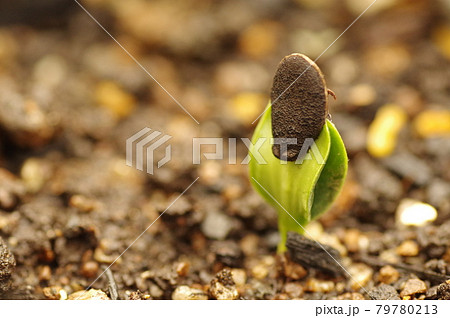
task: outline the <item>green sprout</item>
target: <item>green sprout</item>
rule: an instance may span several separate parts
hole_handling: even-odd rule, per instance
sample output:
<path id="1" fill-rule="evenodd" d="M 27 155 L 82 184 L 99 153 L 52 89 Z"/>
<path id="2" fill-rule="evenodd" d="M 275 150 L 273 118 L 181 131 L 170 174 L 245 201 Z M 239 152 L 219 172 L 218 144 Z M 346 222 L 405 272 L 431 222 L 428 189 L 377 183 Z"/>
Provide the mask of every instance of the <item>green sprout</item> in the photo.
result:
<path id="1" fill-rule="evenodd" d="M 262 116 L 254 132 L 249 152 L 250 158 L 249 166 L 251 183 L 264 199 L 278 211 L 278 221 L 281 238 L 278 248 L 279 253 L 285 251 L 287 232 L 292 231 L 302 234 L 307 224 L 318 217 L 328 209 L 339 193 L 346 177 L 348 160 L 344 144 L 335 126 L 328 118 L 327 101 L 328 94 L 332 94 L 326 87 L 323 76 L 316 64 L 304 55 L 293 54 L 283 59 L 278 68 L 274 81 L 271 98 L 272 102 Z M 295 145 L 290 138 L 296 138 Z"/>

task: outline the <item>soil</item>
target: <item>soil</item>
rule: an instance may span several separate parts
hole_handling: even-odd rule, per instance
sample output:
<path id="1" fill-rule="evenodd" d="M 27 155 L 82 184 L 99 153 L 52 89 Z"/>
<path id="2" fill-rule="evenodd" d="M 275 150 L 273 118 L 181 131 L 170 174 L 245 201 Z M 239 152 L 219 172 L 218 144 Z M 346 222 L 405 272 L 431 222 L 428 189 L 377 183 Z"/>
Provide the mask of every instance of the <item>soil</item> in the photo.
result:
<path id="1" fill-rule="evenodd" d="M 293 262 L 302 255 L 277 254 L 277 213 L 251 188 L 246 165 L 238 164 L 247 156 L 247 148 L 240 138 L 251 138 L 255 120 L 268 103 L 274 73 L 281 58 L 296 51 L 316 59 L 364 9 L 359 0 L 333 1 L 202 1 L 86 0 L 80 2 L 123 47 L 119 46 L 74 2 L 47 0 L 31 5 L 28 1 L 15 1 L 0 12 L 0 298 L 5 299 L 444 299 L 450 299 L 450 129 L 433 134 L 443 113 L 450 111 L 450 12 L 447 1 L 386 1 L 369 9 L 317 62 L 337 100 L 329 99 L 330 116 L 344 139 L 349 155 L 349 173 L 342 192 L 330 211 L 308 226 L 308 234 L 337 253 L 348 274 L 331 275 L 305 261 Z M 161 167 L 153 166 L 153 175 L 126 165 L 126 140 L 146 126 L 171 137 L 172 160 Z M 368 151 L 367 136 L 380 108 L 393 103 L 402 109 L 406 117 L 396 138 L 389 136 L 395 149 L 381 158 Z M 202 156 L 200 164 L 192 164 L 192 139 L 196 137 L 224 137 L 225 160 L 208 160 Z M 431 204 L 438 217 L 425 225 L 408 226 L 400 216 L 410 202 Z M 230 164 L 228 146 L 236 137 L 236 164 Z M 160 146 L 154 158 L 163 158 L 165 149 Z M 424 114 L 437 120 L 420 121 Z M 136 64 L 124 48 L 141 64 Z"/>

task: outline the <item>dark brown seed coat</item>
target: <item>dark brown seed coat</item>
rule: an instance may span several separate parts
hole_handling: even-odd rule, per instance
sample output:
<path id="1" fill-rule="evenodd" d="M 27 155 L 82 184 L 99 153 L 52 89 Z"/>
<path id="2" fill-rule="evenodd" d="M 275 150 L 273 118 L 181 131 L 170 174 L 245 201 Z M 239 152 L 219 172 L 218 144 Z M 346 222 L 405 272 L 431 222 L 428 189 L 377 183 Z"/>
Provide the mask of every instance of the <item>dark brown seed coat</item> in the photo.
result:
<path id="1" fill-rule="evenodd" d="M 304 55 L 300 54 L 291 54 L 283 59 L 280 63 L 274 78 L 271 94 L 272 110 L 272 130 L 274 138 L 297 138 L 297 144 L 287 145 L 287 154 L 280 154 L 280 144 L 274 144 L 272 149 L 273 153 L 277 158 L 289 161 L 295 161 L 301 149 L 306 138 L 311 138 L 316 139 L 319 135 L 325 123 L 325 119 L 328 113 L 327 104 L 327 89 L 324 77 L 316 64 L 310 59 Z"/>

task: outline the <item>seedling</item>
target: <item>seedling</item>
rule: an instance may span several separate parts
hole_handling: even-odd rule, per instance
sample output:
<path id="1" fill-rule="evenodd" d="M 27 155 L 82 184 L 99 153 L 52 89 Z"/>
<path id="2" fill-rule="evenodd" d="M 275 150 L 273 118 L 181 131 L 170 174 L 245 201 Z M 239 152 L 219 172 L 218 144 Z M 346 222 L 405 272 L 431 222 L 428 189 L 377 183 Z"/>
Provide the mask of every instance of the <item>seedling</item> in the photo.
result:
<path id="1" fill-rule="evenodd" d="M 271 101 L 255 129 L 249 154 L 251 158 L 249 165 L 251 183 L 267 202 L 278 210 L 279 229 L 281 237 L 278 247 L 279 252 L 285 251 L 287 232 L 292 231 L 302 234 L 306 225 L 312 220 L 317 218 L 328 209 L 340 191 L 347 172 L 347 154 L 342 140 L 336 128 L 328 118 L 328 95 L 333 93 L 327 89 L 323 75 L 317 65 L 303 54 L 293 54 L 286 57 L 280 62 L 274 80 L 271 95 Z M 257 162 L 253 155 L 253 151 L 258 151 L 267 163 Z M 260 137 L 273 142 L 263 142 L 261 147 L 254 149 Z"/>

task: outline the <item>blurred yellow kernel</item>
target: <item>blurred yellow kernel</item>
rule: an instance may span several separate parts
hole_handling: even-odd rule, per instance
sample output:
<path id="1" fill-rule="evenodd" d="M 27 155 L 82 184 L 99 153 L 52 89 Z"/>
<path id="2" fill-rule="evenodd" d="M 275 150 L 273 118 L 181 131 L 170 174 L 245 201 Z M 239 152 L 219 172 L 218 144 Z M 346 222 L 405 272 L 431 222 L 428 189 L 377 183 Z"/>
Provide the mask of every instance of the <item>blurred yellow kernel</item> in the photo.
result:
<path id="1" fill-rule="evenodd" d="M 448 59 L 450 59 L 450 25 L 445 25 L 447 26 L 441 26 L 433 30 L 432 37 L 433 42 L 437 47 L 442 54 Z"/>
<path id="2" fill-rule="evenodd" d="M 424 137 L 430 137 L 450 135 L 450 110 L 428 110 L 424 111 L 417 115 L 413 122 L 413 126 L 414 130 L 419 136 Z"/>
<path id="3" fill-rule="evenodd" d="M 230 102 L 230 106 L 232 113 L 233 117 L 234 117 L 243 123 L 246 124 L 252 123 L 264 110 L 264 108 L 267 104 L 268 96 L 260 93 L 254 93 L 248 92 L 246 93 L 241 93 L 232 98 Z"/>
<path id="4" fill-rule="evenodd" d="M 116 116 L 119 118 L 127 117 L 134 110 L 136 102 L 133 96 L 127 92 L 117 84 L 113 82 L 109 81 L 103 81 L 98 84 L 95 90 L 95 99 L 98 104 L 112 112 Z"/>
<path id="5" fill-rule="evenodd" d="M 252 25 L 242 32 L 239 38 L 239 46 L 241 51 L 245 54 L 252 58 L 261 58 L 265 57 L 273 52 L 278 46 L 279 42 L 279 38 L 281 31 L 281 27 L 279 23 L 272 21 L 263 21 Z"/>
<path id="6" fill-rule="evenodd" d="M 386 104 L 379 109 L 374 120 L 369 127 L 367 138 L 367 149 L 370 154 L 375 157 L 385 157 L 390 155 L 395 148 L 398 134 L 406 122 L 407 118 L 406 113 L 402 108 L 394 104 Z"/>

